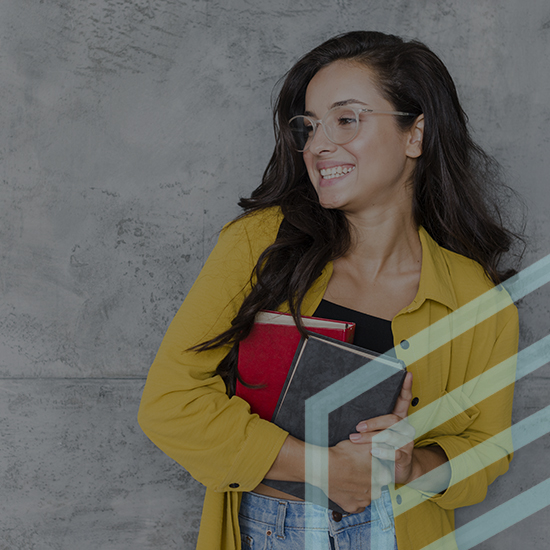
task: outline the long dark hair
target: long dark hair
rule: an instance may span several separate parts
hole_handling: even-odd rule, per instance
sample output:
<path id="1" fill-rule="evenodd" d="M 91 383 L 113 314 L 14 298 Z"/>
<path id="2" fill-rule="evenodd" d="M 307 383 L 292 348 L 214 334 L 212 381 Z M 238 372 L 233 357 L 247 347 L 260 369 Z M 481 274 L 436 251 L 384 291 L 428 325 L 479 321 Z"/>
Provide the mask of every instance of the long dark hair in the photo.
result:
<path id="1" fill-rule="evenodd" d="M 301 153 L 295 152 L 288 122 L 293 116 L 304 113 L 306 88 L 313 77 L 320 69 L 338 60 L 347 60 L 364 65 L 375 73 L 380 91 L 396 110 L 425 116 L 422 154 L 417 161 L 413 177 L 413 217 L 418 226 L 422 225 L 439 245 L 479 262 L 494 283 L 498 284 L 516 271 L 500 267 L 501 260 L 518 236 L 503 226 L 497 199 L 503 188 L 498 179 L 498 165 L 473 142 L 467 127 L 467 118 L 460 105 L 454 83 L 442 61 L 425 45 L 415 40 L 407 42 L 398 37 L 377 32 L 350 32 L 330 39 L 303 56 L 287 74 L 274 107 L 275 149 L 264 173 L 261 185 L 238 203 L 245 211 L 241 217 L 251 212 L 274 206 L 280 207 L 284 216 L 275 242 L 262 253 L 252 275 L 255 283 L 227 331 L 191 349 L 202 351 L 229 344 L 234 346 L 215 371 L 224 378 L 230 394 L 234 392 L 237 370 L 238 343 L 250 334 L 256 314 L 263 309 L 274 309 L 286 301 L 301 333 L 305 333 L 299 314 L 305 294 L 328 262 L 344 255 L 351 244 L 351 228 L 342 211 L 322 208 L 309 179 Z M 402 130 L 410 129 L 417 117 L 395 117 Z"/>

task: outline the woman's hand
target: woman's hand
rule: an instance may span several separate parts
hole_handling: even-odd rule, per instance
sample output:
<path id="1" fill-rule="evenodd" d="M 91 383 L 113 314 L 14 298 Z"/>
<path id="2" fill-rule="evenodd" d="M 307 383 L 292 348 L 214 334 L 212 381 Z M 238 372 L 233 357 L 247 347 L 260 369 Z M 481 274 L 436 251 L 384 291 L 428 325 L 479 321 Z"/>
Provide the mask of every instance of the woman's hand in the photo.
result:
<path id="1" fill-rule="evenodd" d="M 392 414 L 376 417 L 357 424 L 357 433 L 350 435 L 350 440 L 355 444 L 370 445 L 370 452 L 374 457 L 386 461 L 394 461 L 395 475 L 394 482 L 402 484 L 407 483 L 415 478 L 414 443 L 415 429 L 406 422 L 408 410 L 412 397 L 412 373 L 407 373 L 403 385 Z"/>
<path id="2" fill-rule="evenodd" d="M 380 497 L 381 487 L 391 482 L 392 474 L 388 467 L 371 455 L 369 449 L 365 449 L 365 445 L 355 445 L 351 441 L 344 440 L 329 449 L 329 497 L 349 513 L 360 513 L 374 500 Z"/>
<path id="3" fill-rule="evenodd" d="M 345 510 L 350 513 L 362 512 L 371 501 L 379 498 L 381 487 L 391 482 L 392 474 L 390 469 L 370 453 L 371 447 L 370 443 L 363 445 L 356 445 L 347 439 L 328 449 L 329 485 L 328 496 Z M 305 482 L 305 443 L 289 435 L 265 478 L 270 479 Z M 318 448 L 322 452 L 326 453 L 327 449 Z M 373 479 L 377 481 L 370 487 Z M 319 487 L 325 486 L 322 482 Z"/>
<path id="4" fill-rule="evenodd" d="M 358 424 L 357 428 L 359 433 L 351 434 L 349 440 L 345 440 L 328 449 L 329 457 L 329 497 L 349 513 L 359 513 L 374 500 L 380 497 L 381 487 L 390 483 L 394 472 L 394 481 L 401 484 L 410 483 L 422 475 L 447 462 L 446 453 L 437 445 L 414 449 L 415 429 L 406 422 L 407 413 L 412 397 L 412 373 L 407 373 L 401 391 L 392 414 L 373 418 Z M 288 436 L 277 458 L 265 478 L 278 479 L 302 482 L 305 480 L 305 446 L 304 442 Z M 439 492 L 448 485 L 450 478 L 450 467 L 446 467 L 432 488 L 423 484 L 422 490 Z"/>
<path id="5" fill-rule="evenodd" d="M 412 398 L 412 373 L 407 373 L 403 385 L 392 414 L 374 418 L 358 424 L 358 433 L 350 435 L 350 441 L 343 441 L 329 449 L 329 496 L 345 510 L 352 513 L 359 513 L 374 500 L 380 497 L 382 487 L 394 480 L 391 469 L 395 468 L 395 482 L 406 483 L 412 476 L 413 466 L 414 428 L 407 423 L 402 421 L 407 417 L 408 408 Z M 389 468 L 388 460 L 394 462 Z"/>

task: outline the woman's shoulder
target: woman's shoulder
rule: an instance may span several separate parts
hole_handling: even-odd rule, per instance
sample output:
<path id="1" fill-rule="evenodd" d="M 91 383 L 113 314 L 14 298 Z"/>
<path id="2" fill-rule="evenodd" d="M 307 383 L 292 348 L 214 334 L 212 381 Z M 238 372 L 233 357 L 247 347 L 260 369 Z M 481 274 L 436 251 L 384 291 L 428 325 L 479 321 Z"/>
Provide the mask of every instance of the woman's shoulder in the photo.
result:
<path id="1" fill-rule="evenodd" d="M 284 217 L 279 206 L 271 206 L 268 208 L 264 208 L 245 213 L 224 225 L 222 229 L 222 233 L 232 234 L 253 233 L 257 232 L 269 234 L 278 231 Z"/>
<path id="2" fill-rule="evenodd" d="M 439 247 L 449 268 L 449 272 L 455 285 L 471 288 L 473 292 L 486 291 L 496 286 L 480 263 L 470 258 L 442 247 Z"/>
<path id="3" fill-rule="evenodd" d="M 483 267 L 476 261 L 467 257 L 449 250 L 442 248 L 442 252 L 447 262 L 458 306 L 462 306 L 474 300 L 478 301 L 480 309 L 489 308 L 494 308 L 501 313 L 497 316 L 504 323 L 512 317 L 517 319 L 517 311 L 509 294 L 502 285 L 495 285 Z"/>
<path id="4" fill-rule="evenodd" d="M 227 247 L 241 247 L 245 246 L 249 249 L 253 256 L 257 256 L 270 245 L 275 241 L 281 223 L 284 217 L 279 207 L 270 207 L 246 213 L 226 224 L 222 229 L 220 233 L 219 242 L 223 242 Z"/>
<path id="5" fill-rule="evenodd" d="M 257 228 L 271 225 L 275 228 L 278 228 L 284 216 L 279 206 L 268 207 L 246 212 L 225 225 L 223 229 L 229 228 L 233 226 L 247 228 Z"/>
<path id="6" fill-rule="evenodd" d="M 456 306 L 460 307 L 486 293 L 496 286 L 480 263 L 468 257 L 443 247 L 438 244 L 428 235 L 429 247 L 436 277 L 456 300 Z"/>

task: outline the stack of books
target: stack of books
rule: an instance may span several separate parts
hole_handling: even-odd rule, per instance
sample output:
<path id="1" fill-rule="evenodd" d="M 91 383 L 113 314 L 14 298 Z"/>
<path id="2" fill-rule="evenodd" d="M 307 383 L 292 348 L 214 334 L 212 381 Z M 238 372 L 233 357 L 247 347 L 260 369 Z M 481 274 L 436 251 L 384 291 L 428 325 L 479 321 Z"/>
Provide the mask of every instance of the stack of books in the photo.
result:
<path id="1" fill-rule="evenodd" d="M 372 379 L 384 379 L 374 386 L 366 377 L 365 392 L 351 399 L 329 414 L 329 447 L 348 438 L 360 421 L 391 413 L 406 374 L 405 364 L 394 357 L 367 350 L 352 344 L 355 327 L 353 323 L 308 317 L 303 318 L 304 325 L 310 334 L 302 338 L 291 315 L 274 312 L 260 312 L 249 337 L 239 344 L 239 373 L 245 384 L 238 381 L 236 395 L 246 400 L 251 405 L 251 411 L 283 428 L 296 438 L 306 441 L 305 426 L 305 401 L 361 367 L 368 366 L 367 373 L 372 373 Z M 265 479 L 262 483 L 303 499 L 305 495 L 305 484 L 292 482 Z M 342 511 L 335 503 L 329 500 L 329 507 L 334 510 Z M 317 445 L 321 443 L 314 439 L 306 442 Z"/>

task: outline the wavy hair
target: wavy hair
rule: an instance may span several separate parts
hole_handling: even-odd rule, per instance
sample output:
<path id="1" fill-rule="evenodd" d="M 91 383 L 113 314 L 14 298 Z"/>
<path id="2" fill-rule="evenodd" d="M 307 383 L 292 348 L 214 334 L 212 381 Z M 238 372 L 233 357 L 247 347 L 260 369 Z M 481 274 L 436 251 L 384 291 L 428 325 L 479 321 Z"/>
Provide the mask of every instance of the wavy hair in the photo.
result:
<path id="1" fill-rule="evenodd" d="M 418 115 L 424 114 L 424 132 L 421 156 L 417 160 L 412 180 L 414 220 L 418 226 L 422 225 L 439 245 L 481 263 L 491 281 L 498 284 L 513 274 L 514 270 L 500 267 L 502 259 L 519 236 L 504 227 L 498 199 L 511 190 L 499 182 L 499 165 L 472 141 L 467 125 L 467 118 L 459 102 L 454 82 L 441 60 L 424 44 L 415 40 L 407 42 L 398 37 L 378 32 L 357 31 L 336 36 L 304 55 L 288 72 L 274 106 L 275 149 L 259 185 L 248 198 L 242 198 L 239 204 L 245 211 L 240 217 L 254 211 L 274 206 L 280 207 L 284 216 L 275 242 L 262 253 L 251 277 L 255 283 L 227 331 L 191 349 L 202 351 L 230 344 L 232 349 L 215 371 L 225 379 L 229 394 L 233 394 L 238 373 L 237 364 L 238 343 L 250 334 L 256 313 L 263 309 L 275 309 L 286 301 L 300 331 L 305 333 L 299 314 L 305 294 L 328 262 L 344 255 L 351 245 L 351 228 L 342 211 L 322 208 L 309 179 L 301 153 L 295 152 L 288 120 L 304 112 L 306 89 L 313 76 L 321 69 L 340 59 L 363 65 L 373 72 L 382 96 L 390 102 L 395 110 L 413 113 L 410 117 L 394 117 L 403 132 L 412 127 Z"/>

